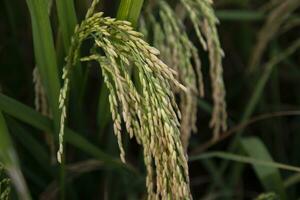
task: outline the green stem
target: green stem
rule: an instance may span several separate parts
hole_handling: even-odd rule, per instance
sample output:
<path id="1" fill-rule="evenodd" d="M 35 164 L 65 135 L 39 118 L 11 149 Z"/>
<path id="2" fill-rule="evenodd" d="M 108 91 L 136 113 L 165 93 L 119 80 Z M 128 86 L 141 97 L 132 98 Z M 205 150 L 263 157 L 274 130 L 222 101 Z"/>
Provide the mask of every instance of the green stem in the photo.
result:
<path id="1" fill-rule="evenodd" d="M 268 15 L 263 12 L 259 11 L 245 10 L 242 9 L 240 10 L 234 9 L 236 10 L 217 10 L 216 12 L 216 16 L 222 21 L 239 21 L 252 22 L 265 20 Z M 299 19 L 300 16 L 294 14 L 289 17 L 292 19 Z"/>
<path id="2" fill-rule="evenodd" d="M 190 157 L 189 162 L 192 162 L 200 160 L 214 158 L 218 158 L 222 159 L 235 161 L 237 162 L 255 165 L 258 165 L 267 167 L 271 167 L 299 173 L 300 172 L 300 168 L 295 166 L 289 165 L 282 163 L 270 161 L 267 161 L 262 159 L 258 159 L 247 156 L 243 156 L 235 154 L 224 152 L 217 151 L 215 152 L 204 153 L 198 156 L 194 156 Z"/>
<path id="3" fill-rule="evenodd" d="M 117 14 L 117 19 L 121 20 L 125 20 L 131 22 L 133 27 L 136 27 L 137 25 L 138 19 L 140 15 L 141 10 L 144 2 L 144 0 L 121 0 Z"/>
<path id="4" fill-rule="evenodd" d="M 46 90 L 49 103 L 52 113 L 54 121 L 54 127 L 57 133 L 59 132 L 60 116 L 60 112 L 58 103 L 58 99 L 60 87 L 60 84 L 58 76 L 58 69 L 56 60 L 56 56 L 53 39 L 51 26 L 50 25 L 50 20 L 48 14 L 48 6 L 45 0 L 26 0 L 30 13 L 31 17 L 32 29 L 35 57 L 38 68 L 42 78 L 43 84 Z"/>
<path id="5" fill-rule="evenodd" d="M 47 96 L 51 111 L 54 121 L 54 129 L 56 133 L 59 133 L 60 119 L 60 111 L 58 101 L 60 87 L 58 68 L 54 43 L 50 21 L 48 13 L 49 9 L 48 2 L 44 0 L 26 0 L 30 13 L 31 18 L 33 39 L 34 46 L 34 50 L 36 62 L 39 72 L 41 75 L 42 83 L 45 88 Z M 60 178 L 60 183 L 62 188 L 61 199 L 63 199 L 64 193 L 64 177 L 62 176 Z M 61 168 L 61 175 L 65 174 L 64 173 L 64 168 Z"/>

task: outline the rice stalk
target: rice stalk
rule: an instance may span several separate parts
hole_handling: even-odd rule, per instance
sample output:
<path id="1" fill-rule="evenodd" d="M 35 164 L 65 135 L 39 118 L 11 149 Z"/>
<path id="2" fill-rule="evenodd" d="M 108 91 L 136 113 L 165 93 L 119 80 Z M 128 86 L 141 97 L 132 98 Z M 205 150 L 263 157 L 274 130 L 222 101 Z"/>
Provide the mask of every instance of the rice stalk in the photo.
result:
<path id="1" fill-rule="evenodd" d="M 48 134 L 54 134 L 55 130 L 52 124 L 52 120 L 42 115 L 31 108 L 7 96 L 0 93 L 0 109 L 7 114 L 39 130 L 43 131 Z M 135 169 L 127 165 L 125 165 L 116 159 L 112 156 L 104 152 L 99 148 L 86 139 L 85 137 L 74 131 L 66 127 L 65 131 L 66 135 L 65 136 L 65 141 L 74 147 L 85 153 L 90 156 L 100 160 L 104 162 L 107 167 L 120 169 L 125 171 L 126 170 L 130 172 L 136 173 Z M 0 136 L 4 136 L 1 133 Z M 0 141 L 0 145 L 1 143 L 2 139 Z"/>
<path id="2" fill-rule="evenodd" d="M 30 12 L 32 28 L 33 39 L 35 56 L 36 60 L 36 65 L 39 69 L 42 81 L 46 91 L 49 104 L 54 121 L 54 126 L 57 131 L 59 130 L 59 118 L 60 114 L 59 112 L 57 98 L 58 98 L 60 85 L 58 77 L 58 69 L 56 60 L 56 56 L 53 39 L 52 33 L 52 29 L 50 23 L 48 13 L 51 2 L 26 0 L 26 2 Z"/>
<path id="3" fill-rule="evenodd" d="M 52 118 L 51 111 L 48 102 L 47 98 L 47 94 L 43 85 L 40 72 L 39 71 L 38 66 L 35 66 L 33 70 L 33 75 L 34 91 L 35 97 L 34 101 L 35 109 L 39 112 L 44 116 L 51 118 Z M 49 134 L 45 134 L 45 139 L 50 149 L 51 157 L 51 162 L 54 163 L 55 161 L 55 147 L 54 140 L 53 136 Z M 48 3 L 48 15 L 50 16 L 53 3 L 53 0 L 49 0 Z"/>
<path id="4" fill-rule="evenodd" d="M 119 20 L 125 20 L 131 22 L 131 25 L 135 28 L 137 24 L 143 4 L 144 4 L 144 0 L 120 0 L 119 6 L 116 18 Z"/>
<path id="5" fill-rule="evenodd" d="M 159 1 L 158 5 L 159 13 L 159 19 L 157 19 L 151 13 L 149 17 L 152 22 L 153 36 L 153 43 L 162 53 L 162 57 L 166 62 L 170 66 L 178 72 L 179 80 L 188 88 L 188 92 L 176 91 L 180 96 L 181 103 L 180 106 L 182 114 L 181 125 L 181 138 L 186 150 L 191 132 L 196 132 L 197 102 L 198 95 L 204 97 L 204 91 L 203 76 L 201 70 L 201 61 L 198 55 L 198 50 L 190 40 L 184 26 L 184 21 L 187 17 L 192 23 L 197 36 L 204 50 L 208 51 L 210 63 L 210 73 L 213 91 L 212 93 L 214 104 L 210 125 L 213 129 L 213 141 L 219 137 L 219 133 L 226 130 L 226 118 L 227 120 L 225 97 L 225 88 L 222 76 L 223 73 L 222 64 L 223 51 L 220 44 L 216 26 L 219 22 L 214 13 L 212 6 L 212 2 L 208 0 L 180 0 L 182 8 L 180 9 L 182 13 L 180 18 L 171 7 L 164 1 Z M 148 30 L 141 24 L 143 30 Z"/>
<path id="6" fill-rule="evenodd" d="M 81 24 L 76 27 L 69 53 L 66 59 L 66 64 L 63 70 L 63 76 L 64 84 L 60 94 L 59 102 L 62 113 L 61 117 L 60 140 L 59 150 L 57 155 L 59 163 L 61 162 L 63 153 L 63 143 L 64 127 L 66 115 L 66 103 L 69 86 L 69 76 L 73 67 L 79 61 L 94 61 L 98 62 L 106 85 L 109 91 L 109 101 L 114 127 L 114 132 L 117 138 L 120 150 L 120 158 L 125 163 L 125 154 L 122 144 L 122 123 L 124 123 L 126 130 L 131 138 L 135 137 L 138 143 L 143 146 L 144 158 L 147 172 L 146 183 L 148 195 L 148 199 L 191 199 L 189 184 L 188 169 L 187 160 L 180 139 L 179 123 L 180 113 L 175 100 L 171 87 L 177 87 L 183 90 L 187 90 L 175 78 L 176 72 L 163 63 L 158 57 L 159 51 L 151 46 L 142 39 L 142 34 L 133 30 L 131 23 L 114 19 L 109 17 L 103 17 L 103 13 L 94 13 L 94 7 L 98 1 L 95 0 L 87 13 L 86 18 Z M 93 46 L 91 49 L 91 55 L 81 58 L 79 56 L 80 45 L 86 40 L 93 41 Z M 137 89 L 130 77 L 131 67 L 136 68 L 138 75 L 141 89 Z"/>

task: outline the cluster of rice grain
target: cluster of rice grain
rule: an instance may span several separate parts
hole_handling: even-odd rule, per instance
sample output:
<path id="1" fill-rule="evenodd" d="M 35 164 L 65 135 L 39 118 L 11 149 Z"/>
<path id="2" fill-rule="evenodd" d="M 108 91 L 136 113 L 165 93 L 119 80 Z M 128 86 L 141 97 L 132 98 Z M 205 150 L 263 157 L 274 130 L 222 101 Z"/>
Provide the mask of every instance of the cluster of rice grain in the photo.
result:
<path id="1" fill-rule="evenodd" d="M 181 0 L 179 6 L 182 14 L 179 17 L 166 1 L 159 1 L 158 5 L 159 13 L 159 20 L 156 20 L 155 16 L 150 14 L 149 18 L 152 22 L 153 36 L 153 43 L 162 53 L 162 57 L 166 62 L 170 66 L 178 72 L 179 80 L 187 87 L 188 91 L 186 92 L 179 91 L 181 103 L 180 108 L 182 113 L 181 126 L 181 139 L 186 149 L 192 131 L 196 132 L 197 100 L 198 96 L 204 96 L 203 76 L 201 72 L 201 63 L 197 49 L 190 40 L 184 26 L 184 20 L 189 19 L 192 23 L 197 36 L 204 50 L 208 50 L 210 63 L 210 73 L 213 91 L 212 93 L 214 104 L 211 122 L 210 125 L 213 129 L 213 139 L 216 140 L 219 136 L 219 132 L 227 130 L 226 122 L 227 116 L 226 111 L 225 92 L 225 88 L 222 76 L 223 72 L 222 65 L 222 60 L 223 52 L 220 45 L 217 29 L 218 20 L 215 15 L 212 6 L 212 1 L 208 0 Z M 147 24 L 143 22 L 141 29 L 147 32 L 147 28 L 142 26 Z"/>
<path id="2" fill-rule="evenodd" d="M 258 35 L 257 41 L 255 46 L 254 46 L 250 60 L 249 66 L 250 72 L 252 72 L 260 65 L 262 57 L 268 44 L 282 29 L 283 25 L 285 25 L 287 21 L 289 16 L 296 10 L 300 7 L 300 1 L 296 0 L 288 0 L 284 1 L 273 1 L 268 4 L 267 4 L 266 8 L 272 9 L 271 10 L 271 11 L 267 18 L 267 19 L 264 25 L 260 31 Z"/>
<path id="3" fill-rule="evenodd" d="M 142 39 L 142 34 L 133 30 L 130 23 L 125 21 L 121 21 L 108 17 L 103 17 L 103 13 L 92 14 L 97 1 L 94 1 L 88 12 L 85 20 L 76 28 L 63 72 L 64 85 L 61 90 L 59 102 L 62 113 L 61 118 L 60 141 L 60 145 L 58 153 L 58 160 L 61 162 L 63 151 L 63 141 L 64 127 L 66 115 L 66 102 L 69 85 L 69 75 L 73 67 L 79 60 L 84 61 L 88 61 L 93 60 L 98 62 L 106 85 L 110 92 L 109 97 L 110 108 L 114 124 L 114 131 L 117 137 L 121 153 L 120 154 L 121 160 L 125 163 L 125 153 L 122 146 L 121 125 L 122 121 L 124 122 L 126 129 L 132 139 L 134 136 L 138 143 L 143 146 L 144 157 L 147 173 L 146 182 L 148 193 L 148 199 L 191 199 L 189 181 L 187 160 L 180 139 L 179 123 L 180 113 L 175 100 L 171 87 L 177 87 L 183 90 L 187 90 L 175 78 L 176 72 L 163 63 L 158 57 L 159 51 L 151 46 Z M 82 43 L 88 39 L 92 39 L 94 44 L 91 50 L 91 55 L 83 58 L 79 58 L 79 50 Z M 132 67 L 137 70 L 139 78 L 139 90 L 134 84 L 130 77 Z"/>
<path id="4" fill-rule="evenodd" d="M 184 148 L 187 149 L 189 137 L 192 131 L 196 132 L 197 128 L 196 126 L 197 108 L 197 94 L 204 95 L 203 83 L 201 69 L 201 64 L 196 47 L 191 43 L 186 33 L 182 31 L 183 27 L 182 22 L 178 19 L 173 11 L 166 2 L 162 1 L 159 4 L 159 15 L 161 20 L 161 24 L 157 23 L 154 16 L 152 14 L 149 18 L 153 27 L 153 42 L 154 46 L 160 49 L 162 57 L 166 63 L 178 72 L 178 80 L 187 87 L 187 91 L 175 90 L 175 92 L 180 94 L 180 109 L 182 114 L 181 123 L 181 138 Z M 141 28 L 146 30 L 146 27 L 142 24 Z M 196 66 L 194 70 L 193 64 Z"/>

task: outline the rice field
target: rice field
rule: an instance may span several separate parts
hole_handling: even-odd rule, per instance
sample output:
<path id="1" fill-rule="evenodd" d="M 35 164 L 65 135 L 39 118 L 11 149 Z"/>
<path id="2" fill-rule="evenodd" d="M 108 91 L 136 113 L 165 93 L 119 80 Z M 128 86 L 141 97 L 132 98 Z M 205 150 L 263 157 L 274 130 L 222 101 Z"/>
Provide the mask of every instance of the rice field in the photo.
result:
<path id="1" fill-rule="evenodd" d="M 300 125 L 300 100 L 298 87 L 300 83 L 300 0 L 270 0 L 266 1 L 250 0 L 102 0 L 1 0 L 0 8 L 0 200 L 17 199 L 27 200 L 36 199 L 46 200 L 63 199 L 102 199 L 106 200 L 129 199 L 140 199 L 185 200 L 190 199 L 213 200 L 296 200 L 300 198 L 299 188 L 300 178 Z"/>

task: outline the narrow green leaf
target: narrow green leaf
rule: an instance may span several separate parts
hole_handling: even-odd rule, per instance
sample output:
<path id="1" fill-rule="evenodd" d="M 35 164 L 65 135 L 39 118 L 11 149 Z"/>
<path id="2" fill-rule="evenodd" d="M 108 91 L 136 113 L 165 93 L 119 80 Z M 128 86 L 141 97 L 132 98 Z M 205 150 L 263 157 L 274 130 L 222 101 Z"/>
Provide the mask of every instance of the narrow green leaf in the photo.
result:
<path id="1" fill-rule="evenodd" d="M 138 19 L 140 15 L 141 10 L 143 5 L 144 0 L 121 0 L 118 11 L 117 15 L 117 19 L 121 20 L 125 20 L 131 22 L 134 27 L 138 26 L 137 25 Z"/>
<path id="2" fill-rule="evenodd" d="M 280 196 L 282 200 L 286 199 L 286 194 L 284 190 L 284 186 L 279 170 L 273 167 L 266 167 L 257 165 L 253 164 L 255 165 L 252 165 L 257 176 L 267 192 L 275 192 Z M 260 139 L 255 137 L 250 137 L 252 138 L 246 138 L 241 140 L 241 144 L 242 148 L 250 157 L 269 162 L 273 162 L 273 160 L 267 149 Z"/>
<path id="3" fill-rule="evenodd" d="M 200 154 L 202 155 L 194 156 L 190 157 L 189 161 L 192 162 L 199 160 L 206 159 L 215 158 L 219 158 L 227 160 L 230 160 L 238 162 L 256 165 L 281 169 L 289 171 L 298 172 L 300 172 L 300 167 L 297 167 L 276 162 L 267 161 L 250 157 L 246 156 L 237 155 L 237 154 L 223 152 L 215 151 L 214 152 L 204 153 Z"/>
<path id="4" fill-rule="evenodd" d="M 60 111 L 58 105 L 58 99 L 60 87 L 58 76 L 58 69 L 56 59 L 56 55 L 53 40 L 52 31 L 48 14 L 48 8 L 46 0 L 26 0 L 30 12 L 32 27 L 35 57 L 38 68 L 41 75 L 43 84 L 46 90 L 47 96 L 54 120 L 54 127 L 58 134 L 60 119 Z"/>
<path id="5" fill-rule="evenodd" d="M 221 20 L 232 21 L 259 21 L 265 19 L 265 16 L 263 12 L 256 11 L 240 10 L 220 10 L 216 11 L 216 13 L 217 17 Z"/>
<path id="6" fill-rule="evenodd" d="M 56 5 L 59 23 L 60 24 L 60 28 L 62 32 L 63 40 L 66 52 L 68 52 L 69 47 L 71 42 L 71 38 L 74 32 L 74 29 L 77 23 L 77 19 L 75 9 L 73 0 L 63 0 L 65 1 L 60 0 L 56 0 Z"/>
<path id="7" fill-rule="evenodd" d="M 43 116 L 39 113 L 17 101 L 2 94 L 0 94 L 0 108 L 6 113 L 38 129 L 45 131 L 45 133 L 54 133 L 54 131 L 51 120 Z M 92 144 L 86 139 L 79 134 L 75 132 L 68 128 L 66 128 L 65 133 L 65 140 L 82 151 L 102 161 L 108 166 L 116 168 L 121 168 L 129 170 L 134 171 L 130 166 L 124 164 L 117 159 L 107 154 L 99 149 L 99 148 Z"/>
<path id="8" fill-rule="evenodd" d="M 296 173 L 298 174 L 294 174 L 287 178 L 284 182 L 284 187 L 287 188 L 299 183 L 300 181 L 300 173 Z"/>
<path id="9" fill-rule="evenodd" d="M 6 123 L 6 122 L 2 113 L 2 111 L 0 108 L 0 160 L 3 164 L 9 175 L 18 193 L 19 199 L 30 200 L 31 198 L 26 184 L 23 176 L 20 169 L 17 156 L 11 141 Z"/>
<path id="10" fill-rule="evenodd" d="M 48 154 L 44 146 L 41 145 L 40 141 L 39 141 L 32 136 L 31 133 L 26 130 L 24 126 L 23 126 L 18 122 L 10 117 L 7 117 L 6 120 L 9 127 L 10 131 L 14 136 L 20 143 L 28 152 L 31 157 L 36 160 L 39 165 L 49 174 L 51 174 L 51 168 L 49 167 L 50 161 L 49 155 Z"/>

